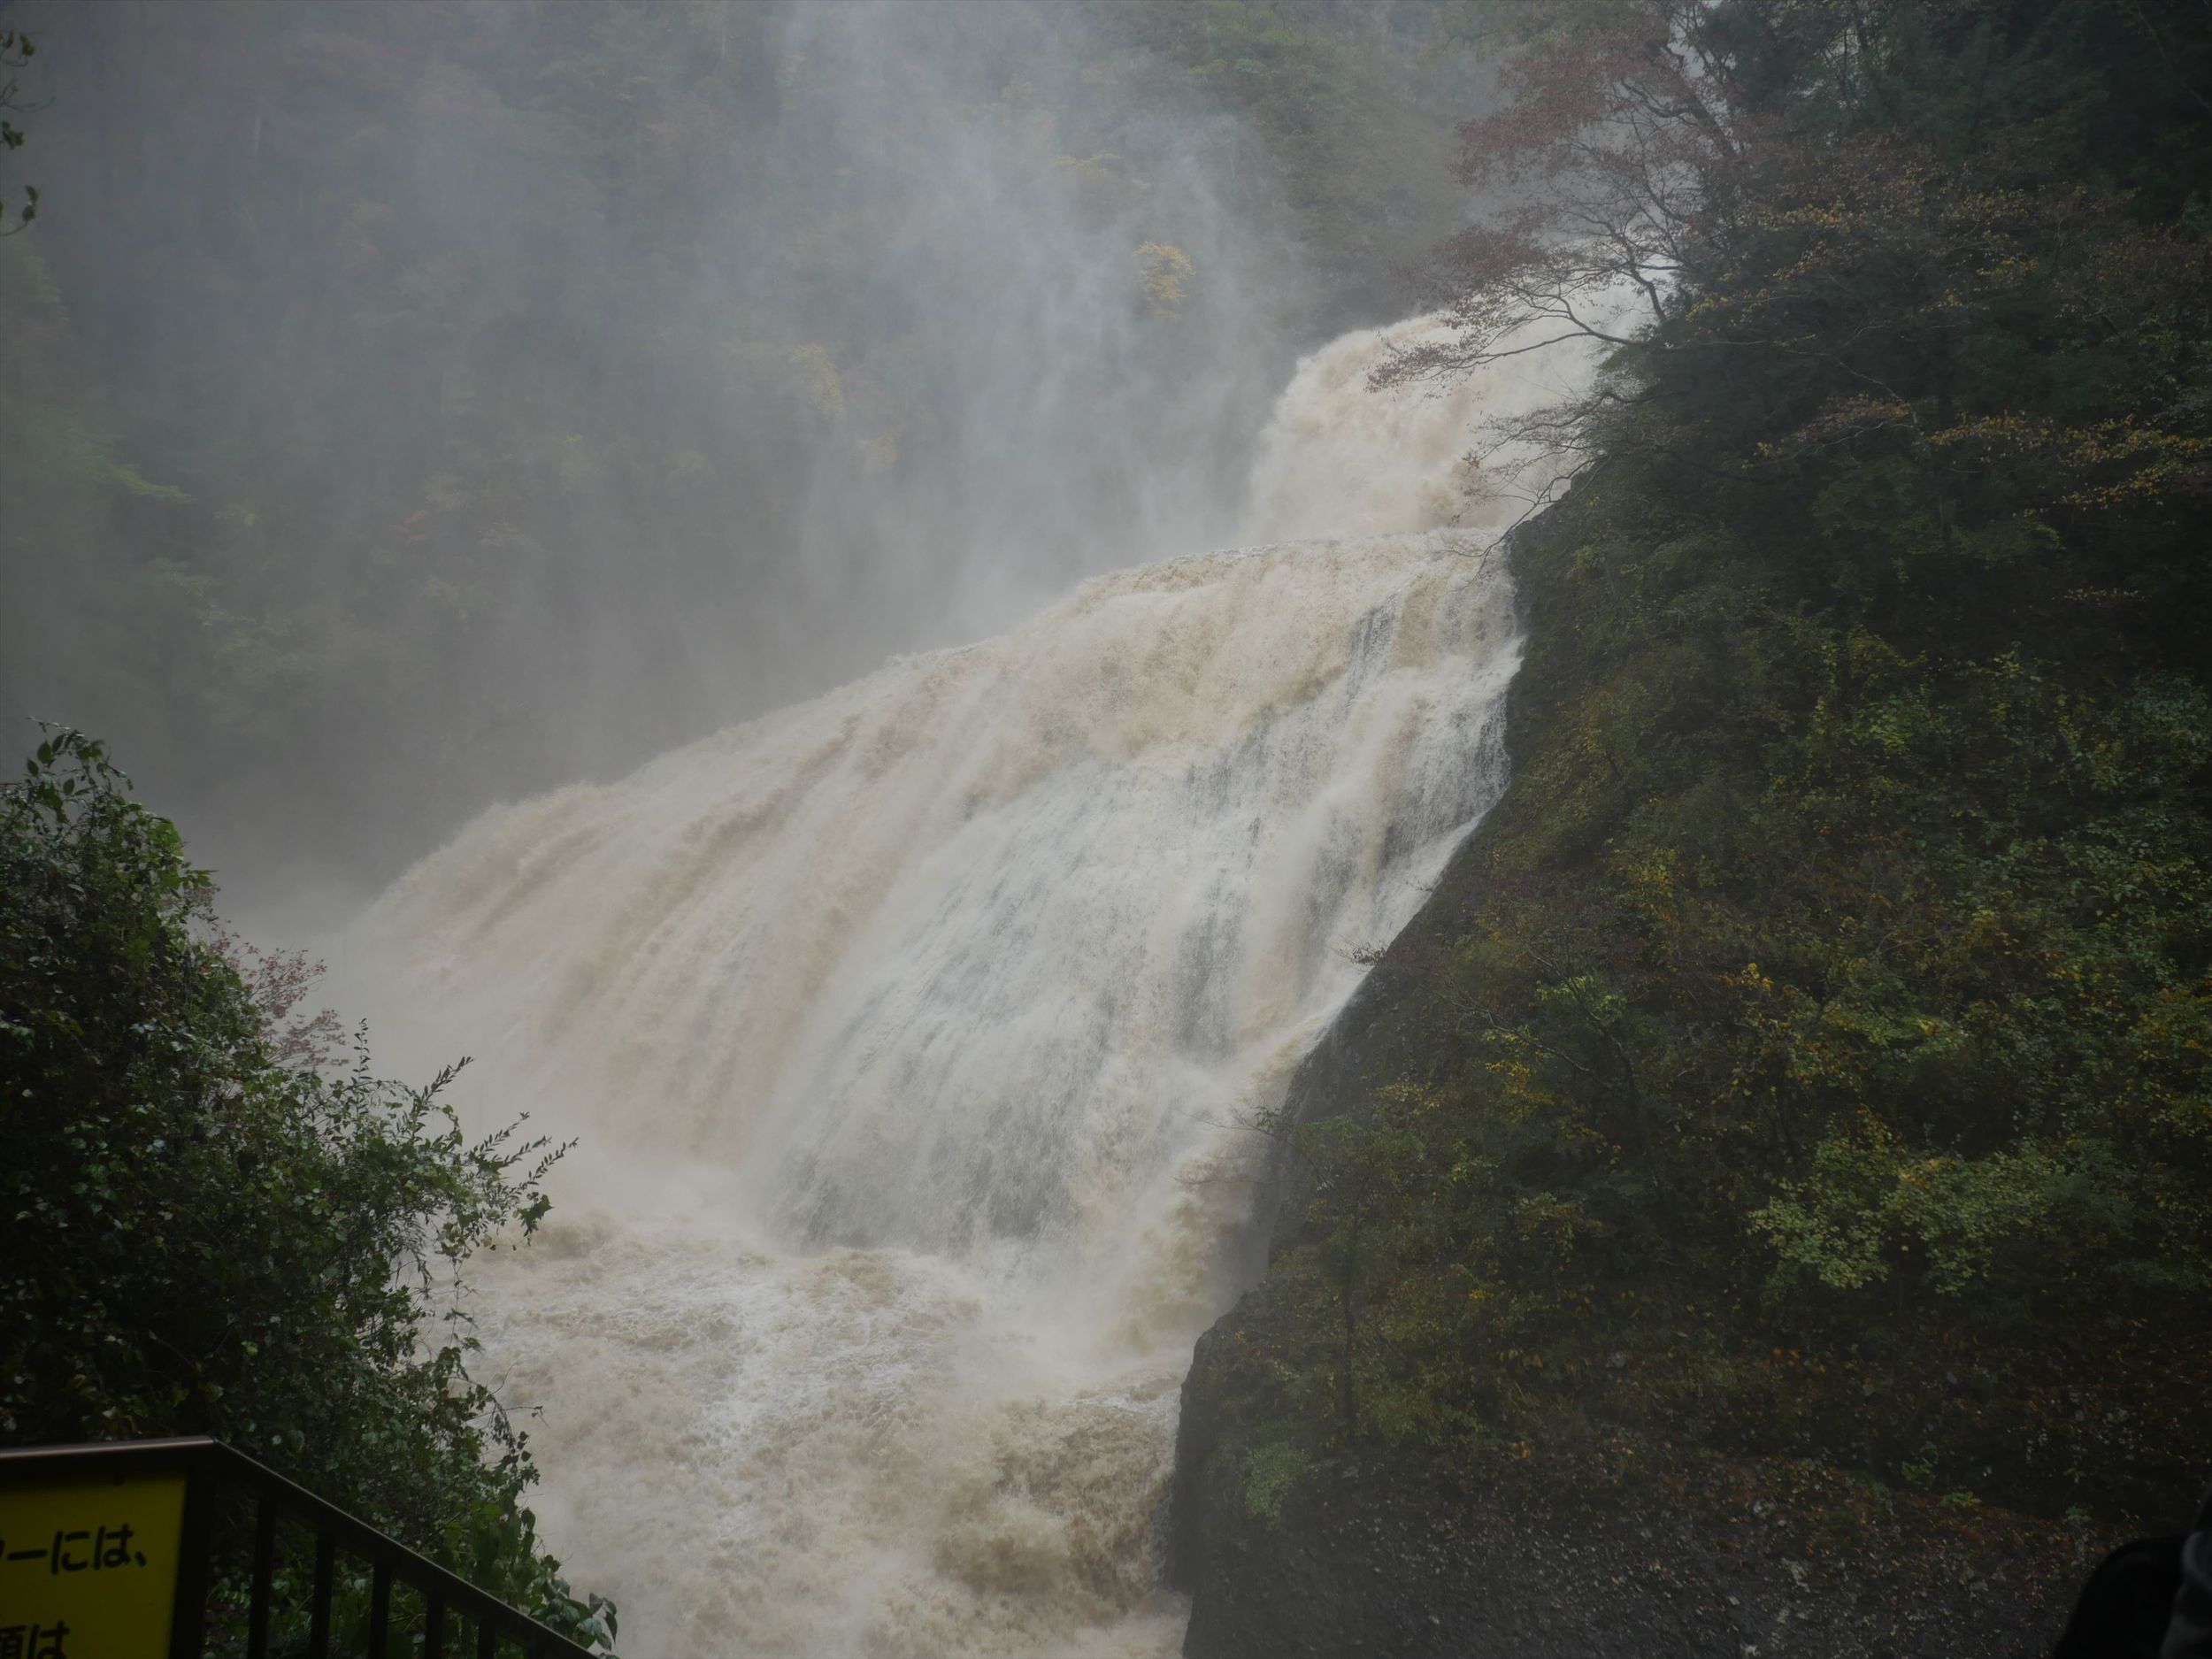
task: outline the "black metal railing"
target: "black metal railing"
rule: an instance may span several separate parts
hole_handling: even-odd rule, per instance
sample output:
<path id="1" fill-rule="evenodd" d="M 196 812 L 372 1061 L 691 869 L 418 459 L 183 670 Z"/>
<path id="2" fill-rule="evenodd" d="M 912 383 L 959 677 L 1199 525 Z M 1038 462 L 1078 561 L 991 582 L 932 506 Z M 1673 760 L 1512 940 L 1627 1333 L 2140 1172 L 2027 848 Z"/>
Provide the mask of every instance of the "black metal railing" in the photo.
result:
<path id="1" fill-rule="evenodd" d="M 366 1659 L 384 1659 L 392 1633 L 394 1586 L 404 1584 L 421 1599 L 420 1659 L 461 1659 L 472 1649 L 477 1659 L 501 1659 L 518 1651 L 527 1659 L 565 1659 L 591 1652 L 235 1449 L 212 1438 L 188 1438 L 0 1449 L 0 1488 L 180 1474 L 187 1480 L 170 1659 L 203 1659 L 215 1504 L 227 1496 L 243 1495 L 252 1505 L 253 1527 L 244 1649 L 247 1659 L 269 1659 L 274 1573 L 280 1524 L 303 1529 L 314 1547 L 305 1653 L 312 1659 L 329 1659 L 334 1653 L 334 1599 L 342 1550 L 369 1568 L 365 1650 Z"/>

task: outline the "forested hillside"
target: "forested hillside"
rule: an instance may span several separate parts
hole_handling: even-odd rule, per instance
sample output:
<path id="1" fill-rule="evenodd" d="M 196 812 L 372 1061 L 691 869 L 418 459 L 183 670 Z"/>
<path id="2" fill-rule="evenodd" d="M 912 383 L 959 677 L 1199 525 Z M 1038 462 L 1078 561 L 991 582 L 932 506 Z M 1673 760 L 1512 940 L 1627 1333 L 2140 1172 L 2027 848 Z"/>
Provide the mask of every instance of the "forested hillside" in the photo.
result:
<path id="1" fill-rule="evenodd" d="M 1455 221 L 1448 137 L 1474 72 L 1456 4 L 1107 0 L 1069 5 L 573 4 L 72 6 L 23 0 L 9 14 L 33 39 L 4 194 L 42 189 L 40 218 L 0 246 L 0 321 L 12 345 L 0 424 L 0 705 L 102 731 L 241 881 L 381 879 L 485 802 L 598 772 L 833 684 L 896 651 L 958 642 L 1010 624 L 1083 576 L 1227 535 L 1248 447 L 1294 354 L 1345 323 L 1402 311 L 1404 265 Z"/>
<path id="2" fill-rule="evenodd" d="M 1510 73 L 1510 107 L 1462 128 L 1463 177 L 1518 185 L 1512 204 L 1455 245 L 1440 273 L 1456 342 L 1402 360 L 1393 376 L 1482 373 L 1508 318 L 1529 306 L 1616 341 L 1610 374 L 1545 426 L 1579 462 L 1571 490 L 1514 544 L 1531 638 L 1511 733 L 1517 780 L 1414 928 L 1387 949 L 1286 1140 L 1293 1179 L 1266 1280 L 1208 1339 L 1185 1402 L 1194 1653 L 1260 1652 L 1310 1611 L 1271 1576 L 1271 1533 L 1344 1511 L 1463 1518 L 1487 1502 L 1525 1518 L 1663 1517 L 1711 1562 L 1796 1561 L 1798 1651 L 1996 1651 L 2049 1634 L 2085 1550 L 2116 1534 L 2183 1520 L 2212 1465 L 2212 728 L 2204 523 L 2212 500 L 2212 20 L 2194 4 L 1639 4 L 1536 19 Z M 1586 1528 L 1609 1578 L 1586 1599 L 1657 1619 L 1649 1651 L 1728 1651 L 1763 1632 L 1714 1594 L 1700 1625 L 1633 1560 Z"/>

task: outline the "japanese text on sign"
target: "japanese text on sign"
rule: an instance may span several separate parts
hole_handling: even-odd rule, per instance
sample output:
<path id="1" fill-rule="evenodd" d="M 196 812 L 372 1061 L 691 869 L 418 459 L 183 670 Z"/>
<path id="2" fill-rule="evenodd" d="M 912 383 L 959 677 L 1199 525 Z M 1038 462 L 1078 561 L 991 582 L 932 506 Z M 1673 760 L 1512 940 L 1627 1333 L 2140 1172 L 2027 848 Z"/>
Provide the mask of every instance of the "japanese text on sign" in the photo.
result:
<path id="1" fill-rule="evenodd" d="M 180 1476 L 0 1489 L 0 1659 L 166 1659 L 177 1581 L 185 1480 Z"/>

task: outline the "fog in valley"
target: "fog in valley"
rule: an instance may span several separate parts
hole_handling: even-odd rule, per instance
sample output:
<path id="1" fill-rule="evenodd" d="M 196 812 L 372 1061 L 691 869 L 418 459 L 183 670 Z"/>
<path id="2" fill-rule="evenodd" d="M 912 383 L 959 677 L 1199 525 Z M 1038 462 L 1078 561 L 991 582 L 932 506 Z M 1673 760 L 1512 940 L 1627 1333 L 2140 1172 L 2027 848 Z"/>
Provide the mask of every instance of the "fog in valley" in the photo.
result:
<path id="1" fill-rule="evenodd" d="M 0 247 L 0 293 L 15 364 L 0 457 L 0 707 L 97 731 L 223 878 L 230 907 L 288 933 L 331 922 L 482 805 L 572 779 L 619 775 L 653 752 L 847 680 L 890 655 L 984 637 L 1033 612 L 1087 575 L 1230 540 L 1256 436 L 1298 351 L 1404 309 L 1406 263 L 1455 211 L 1438 108 L 1462 114 L 1473 58 L 1432 6 L 1317 5 L 1305 63 L 1183 60 L 1172 7 L 990 4 L 58 5 L 24 0 L 9 17 L 38 42 L 19 174 L 42 191 L 36 227 Z"/>

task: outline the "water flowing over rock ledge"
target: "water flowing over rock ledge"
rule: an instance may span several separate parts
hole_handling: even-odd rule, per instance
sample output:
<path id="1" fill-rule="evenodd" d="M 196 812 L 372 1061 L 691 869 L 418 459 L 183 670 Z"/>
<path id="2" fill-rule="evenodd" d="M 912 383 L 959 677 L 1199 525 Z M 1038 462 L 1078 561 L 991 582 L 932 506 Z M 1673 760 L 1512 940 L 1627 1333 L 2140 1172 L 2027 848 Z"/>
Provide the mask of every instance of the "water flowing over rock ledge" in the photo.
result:
<path id="1" fill-rule="evenodd" d="M 1177 1388 L 1190 1346 L 1255 1265 L 1240 1257 L 1259 1118 L 1502 786 L 1501 706 L 1520 657 L 1510 588 L 1477 525 L 1446 525 L 1463 430 L 1487 397 L 1548 396 L 1535 383 L 1390 397 L 1365 389 L 1375 355 L 1421 322 L 1347 337 L 1302 364 L 1261 448 L 1247 550 L 1177 556 L 1096 580 L 997 640 L 895 660 L 864 680 L 652 761 L 630 778 L 495 809 L 405 876 L 362 924 L 358 949 L 480 1052 L 479 1088 L 594 1148 L 590 1190 L 564 1202 L 539 1248 L 484 1273 L 486 1352 L 548 1416 L 534 1431 L 549 1527 L 657 1647 L 764 1655 L 993 1653 L 1154 1659 L 1179 1643 L 1184 1607 L 1156 1581 Z"/>

